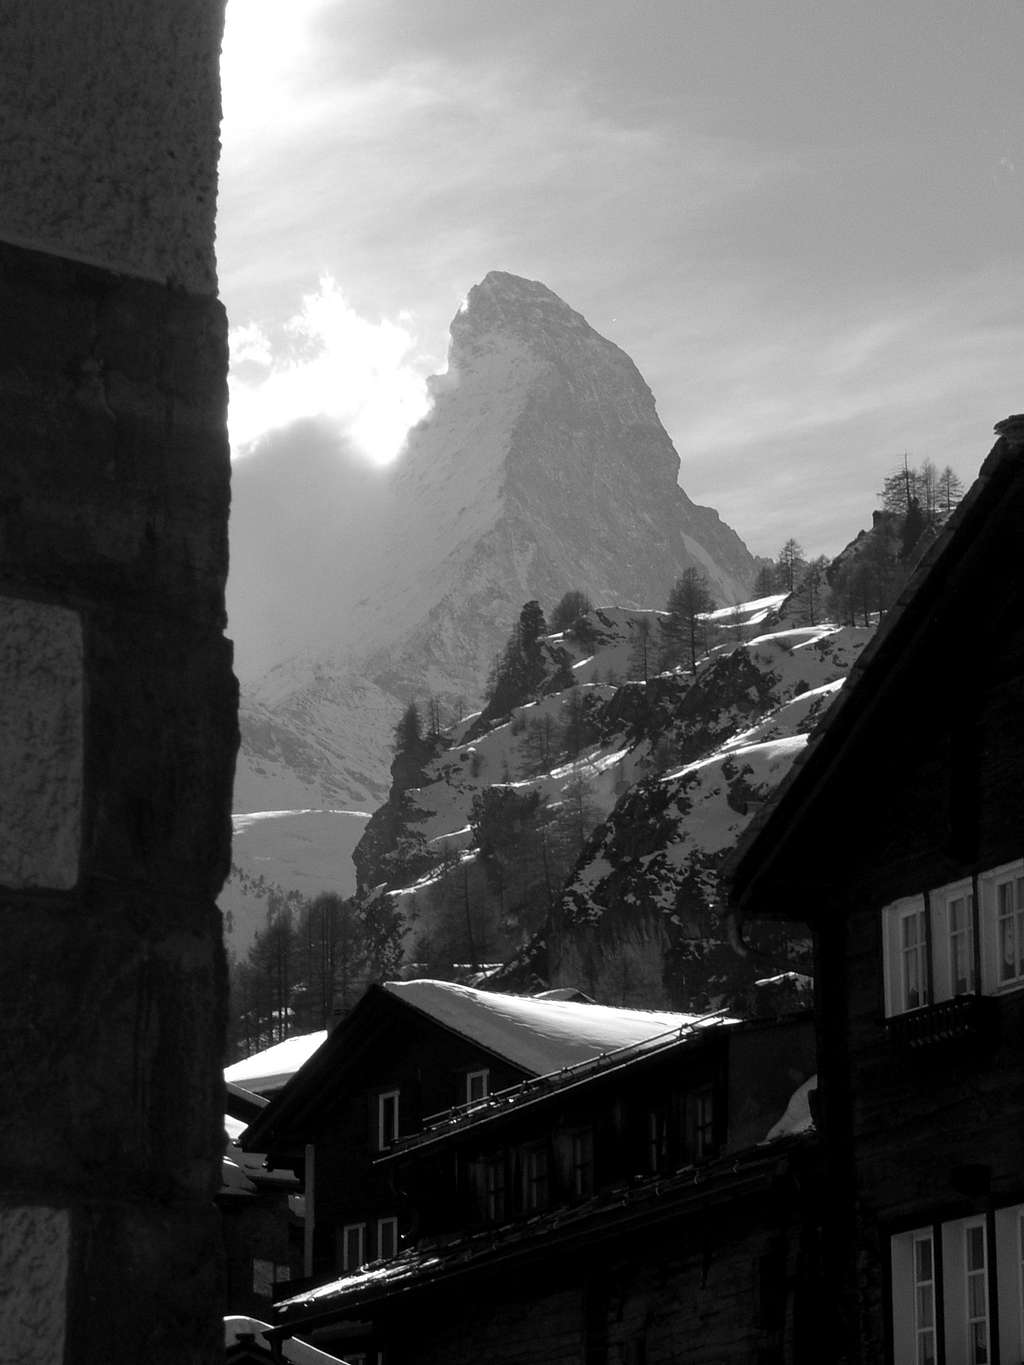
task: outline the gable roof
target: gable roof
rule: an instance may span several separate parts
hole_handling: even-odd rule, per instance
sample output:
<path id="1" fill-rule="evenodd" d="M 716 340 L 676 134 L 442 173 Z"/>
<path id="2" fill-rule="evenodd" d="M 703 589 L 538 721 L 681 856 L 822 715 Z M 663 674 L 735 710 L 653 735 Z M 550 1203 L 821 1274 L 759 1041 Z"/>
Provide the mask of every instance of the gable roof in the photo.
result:
<path id="1" fill-rule="evenodd" d="M 337 1094 L 346 1073 L 369 1053 L 381 1026 L 397 1018 L 423 1020 L 475 1046 L 483 1061 L 490 1056 L 518 1070 L 524 1076 L 539 1076 L 694 1024 L 700 1016 L 669 1012 L 626 1009 L 561 1000 L 547 1000 L 496 993 L 442 981 L 420 980 L 371 986 L 357 1004 L 275 1096 L 246 1132 L 240 1145 L 250 1150 L 272 1151 L 286 1145 L 330 1093 Z"/>
<path id="2" fill-rule="evenodd" d="M 974 554 L 985 551 L 988 524 L 1005 498 L 1024 476 L 1024 415 L 1017 414 L 995 425 L 998 438 L 970 489 L 921 560 L 893 607 L 885 615 L 874 638 L 853 664 L 843 688 L 767 806 L 750 822 L 722 874 L 733 913 L 746 913 L 758 899 L 759 888 L 768 883 L 772 869 L 800 834 L 801 823 L 847 756 L 854 752 L 875 712 L 883 705 L 898 669 L 912 659 L 914 647 L 932 627 L 951 579 Z M 770 913 L 764 903 L 758 903 L 758 913 Z"/>
<path id="3" fill-rule="evenodd" d="M 327 1038 L 327 1030 L 294 1036 L 225 1068 L 224 1077 L 229 1086 L 239 1087 L 259 1095 L 268 1096 L 282 1089 L 292 1077 Z"/>
<path id="4" fill-rule="evenodd" d="M 444 981 L 418 980 L 386 983 L 384 989 L 444 1027 L 533 1075 L 547 1074 L 697 1023 L 699 1015 L 630 1009 L 577 1002 L 495 993 Z"/>

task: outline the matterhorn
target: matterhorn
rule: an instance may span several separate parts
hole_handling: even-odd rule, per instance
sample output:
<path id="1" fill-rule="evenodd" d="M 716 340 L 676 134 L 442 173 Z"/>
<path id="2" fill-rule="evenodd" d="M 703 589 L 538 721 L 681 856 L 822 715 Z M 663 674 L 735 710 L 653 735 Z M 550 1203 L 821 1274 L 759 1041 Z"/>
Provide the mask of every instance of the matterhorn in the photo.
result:
<path id="1" fill-rule="evenodd" d="M 542 283 L 494 271 L 471 290 L 452 322 L 447 370 L 429 381 L 433 407 L 410 432 L 402 454 L 349 515 L 339 503 L 337 534 L 301 536 L 295 553 L 311 560 L 303 603 L 276 603 L 280 620 L 306 620 L 305 635 L 283 631 L 280 655 L 259 677 L 242 678 L 242 743 L 235 794 L 239 812 L 376 805 L 386 791 L 392 729 L 409 698 L 438 698 L 447 720 L 455 708 L 478 703 L 488 672 L 524 602 L 535 599 L 547 610 L 569 589 L 582 589 L 596 604 L 646 608 L 662 606 L 673 581 L 689 566 L 703 570 L 713 595 L 722 606 L 748 598 L 757 566 L 739 537 L 709 508 L 694 504 L 679 485 L 680 459 L 658 418 L 654 397 L 631 359 Z M 235 573 L 259 573 L 258 536 L 247 526 L 249 461 L 237 468 L 234 511 Z M 317 505 L 316 468 L 329 469 L 330 452 L 319 451 L 305 496 Z M 232 614 L 237 635 L 262 628 L 253 612 Z M 302 482 L 297 464 L 280 479 L 283 518 L 289 489 Z M 273 457 L 286 469 L 289 451 L 280 448 Z"/>

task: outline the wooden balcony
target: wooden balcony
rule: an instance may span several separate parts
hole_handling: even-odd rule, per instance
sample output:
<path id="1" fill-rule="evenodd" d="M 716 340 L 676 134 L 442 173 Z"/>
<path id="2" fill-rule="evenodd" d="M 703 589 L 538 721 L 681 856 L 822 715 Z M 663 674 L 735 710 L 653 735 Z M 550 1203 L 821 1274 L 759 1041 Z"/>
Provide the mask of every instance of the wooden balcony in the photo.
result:
<path id="1" fill-rule="evenodd" d="M 995 1023 L 997 1001 L 994 997 L 965 994 L 889 1018 L 885 1022 L 886 1031 L 894 1043 L 901 1047 L 913 1049 L 928 1048 L 959 1040 L 984 1037 L 989 1034 Z"/>

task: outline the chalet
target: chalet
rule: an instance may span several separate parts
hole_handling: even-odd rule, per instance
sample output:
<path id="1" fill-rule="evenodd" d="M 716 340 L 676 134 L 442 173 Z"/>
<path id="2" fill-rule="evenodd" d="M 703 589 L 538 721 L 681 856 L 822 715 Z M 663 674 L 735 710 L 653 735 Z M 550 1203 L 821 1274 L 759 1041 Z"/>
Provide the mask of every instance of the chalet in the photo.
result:
<path id="1" fill-rule="evenodd" d="M 269 1167 L 264 1153 L 241 1150 L 238 1139 L 268 1105 L 269 1097 L 283 1087 L 326 1037 L 326 1031 L 289 1039 L 225 1069 L 225 1152 L 222 1162 L 222 1182 L 217 1198 L 223 1232 L 226 1311 L 235 1314 L 266 1314 L 278 1284 L 291 1281 L 302 1273 L 304 1257 L 304 1209 L 299 1182 L 292 1170 Z"/>
<path id="2" fill-rule="evenodd" d="M 817 1151 L 806 1098 L 814 1066 L 814 1022 L 806 1015 L 742 1025 L 713 1016 L 470 1102 L 378 1155 L 375 1166 L 419 1213 L 418 1240 L 395 1257 L 279 1302 L 269 1337 L 282 1343 L 295 1333 L 327 1350 L 393 1365 L 527 1365 L 744 1361 L 767 1365 L 818 1361 L 815 1282 Z"/>
<path id="3" fill-rule="evenodd" d="M 305 1278 L 324 1280 L 394 1254 L 419 1236 L 419 1211 L 374 1162 L 402 1138 L 419 1131 L 430 1118 L 530 1079 L 693 1023 L 693 1016 L 606 1007 L 571 1000 L 516 997 L 443 982 L 420 980 L 373 986 L 251 1123 L 241 1141 L 246 1150 L 265 1153 L 271 1166 L 294 1169 L 305 1182 L 306 1206 Z"/>
<path id="4" fill-rule="evenodd" d="M 729 897 L 737 923 L 763 917 L 798 921 L 814 930 L 817 962 L 816 1020 L 821 1083 L 820 1110 L 828 1201 L 822 1236 L 829 1320 L 819 1359 L 861 1365 L 1018 1365 L 1024 1358 L 1024 571 L 1024 416 L 997 425 L 998 439 L 976 481 L 853 670 L 844 690 L 770 808 L 760 815 L 735 856 Z"/>

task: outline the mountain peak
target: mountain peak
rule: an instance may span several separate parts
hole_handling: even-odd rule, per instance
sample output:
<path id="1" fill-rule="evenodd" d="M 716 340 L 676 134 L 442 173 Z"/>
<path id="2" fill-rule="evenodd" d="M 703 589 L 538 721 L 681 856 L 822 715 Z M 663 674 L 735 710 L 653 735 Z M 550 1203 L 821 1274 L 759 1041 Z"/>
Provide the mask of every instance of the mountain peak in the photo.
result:
<path id="1" fill-rule="evenodd" d="M 490 271 L 479 284 L 472 287 L 451 325 L 452 350 L 474 352 L 483 338 L 497 334 L 514 336 L 546 352 L 556 351 L 570 333 L 581 339 L 588 336 L 603 341 L 582 316 L 543 283 L 501 271 Z"/>

